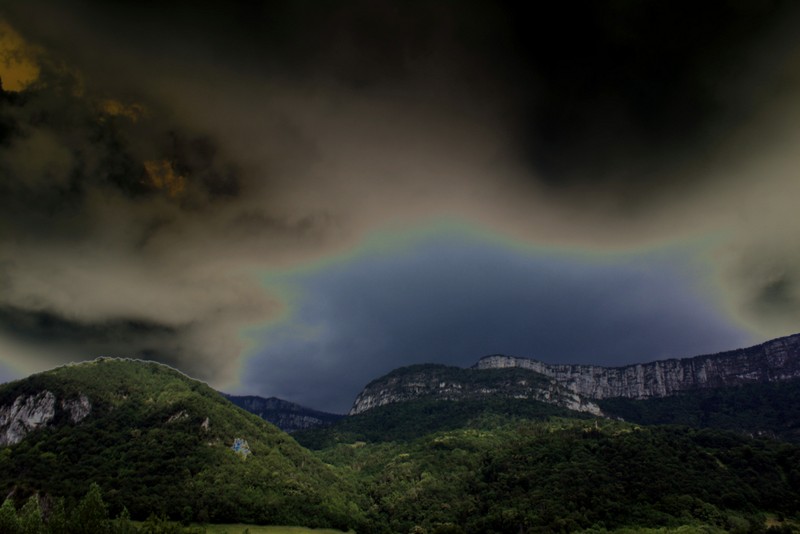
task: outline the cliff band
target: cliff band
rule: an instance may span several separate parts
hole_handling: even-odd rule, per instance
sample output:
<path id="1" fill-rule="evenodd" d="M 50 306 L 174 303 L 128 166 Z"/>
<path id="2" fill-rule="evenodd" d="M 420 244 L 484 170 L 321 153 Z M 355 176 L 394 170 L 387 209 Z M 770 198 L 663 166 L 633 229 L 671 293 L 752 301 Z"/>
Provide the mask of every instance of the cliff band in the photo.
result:
<path id="1" fill-rule="evenodd" d="M 413 366 L 396 370 L 368 384 L 357 397 L 350 411 L 351 416 L 379 406 L 425 397 L 452 400 L 490 396 L 525 398 L 551 403 L 570 409 L 601 415 L 601 410 L 592 400 L 612 398 L 644 399 L 669 396 L 688 390 L 723 387 L 744 384 L 782 381 L 800 378 L 800 333 L 747 348 L 683 359 L 670 359 L 618 367 L 566 364 L 550 364 L 527 358 L 503 355 L 487 355 L 469 369 L 431 365 Z M 499 376 L 490 373 L 515 370 L 523 374 Z"/>
<path id="2" fill-rule="evenodd" d="M 579 395 L 594 399 L 621 397 L 637 399 L 668 396 L 691 389 L 722 387 L 757 382 L 771 382 L 800 378 L 800 333 L 766 342 L 757 346 L 714 354 L 682 359 L 670 359 L 619 367 L 605 367 L 589 365 L 548 364 L 532 359 L 501 355 L 490 355 L 479 360 L 473 368 L 480 370 L 515 367 L 532 370 L 555 380 L 562 386 Z"/>

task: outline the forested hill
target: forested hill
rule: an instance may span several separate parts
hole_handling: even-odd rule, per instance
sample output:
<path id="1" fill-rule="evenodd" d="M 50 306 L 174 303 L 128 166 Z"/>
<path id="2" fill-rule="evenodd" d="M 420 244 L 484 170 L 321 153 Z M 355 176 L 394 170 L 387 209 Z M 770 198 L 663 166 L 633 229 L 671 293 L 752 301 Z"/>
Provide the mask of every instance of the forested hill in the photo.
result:
<path id="1" fill-rule="evenodd" d="M 714 428 L 730 430 L 752 436 L 763 436 L 800 443 L 800 379 L 786 381 L 748 384 L 737 386 L 688 391 L 674 396 L 639 400 L 622 398 L 606 399 L 598 402 L 606 415 L 641 424 L 676 424 L 702 428 Z"/>
<path id="2" fill-rule="evenodd" d="M 301 442 L 317 449 L 325 462 L 341 467 L 363 486 L 370 498 L 374 532 L 391 533 L 401 532 L 473 534 L 495 533 L 626 532 L 693 533 L 720 534 L 728 532 L 792 532 L 793 518 L 800 508 L 800 446 L 767 439 L 755 439 L 725 431 L 672 426 L 643 426 L 581 414 L 581 419 L 557 417 L 551 412 L 558 407 L 524 399 L 448 401 L 429 398 L 382 406 L 324 428 L 298 433 Z"/>
<path id="3" fill-rule="evenodd" d="M 0 452 L 0 493 L 20 497 L 36 492 L 73 499 L 84 495 L 92 482 L 98 483 L 114 512 L 126 506 L 134 518 L 145 518 L 153 512 L 190 520 L 219 522 L 236 521 L 342 527 L 355 526 L 362 516 L 354 494 L 330 468 L 280 430 L 230 403 L 208 386 L 161 364 L 132 360 L 100 359 L 90 362 L 66 366 L 0 386 L 0 431 L 5 447 Z"/>

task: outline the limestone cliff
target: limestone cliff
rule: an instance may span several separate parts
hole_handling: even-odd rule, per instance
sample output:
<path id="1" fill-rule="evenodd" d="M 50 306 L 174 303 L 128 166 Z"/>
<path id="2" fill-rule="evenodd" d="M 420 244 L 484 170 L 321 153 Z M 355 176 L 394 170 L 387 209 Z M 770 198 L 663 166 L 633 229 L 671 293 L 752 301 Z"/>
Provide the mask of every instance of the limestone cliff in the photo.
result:
<path id="1" fill-rule="evenodd" d="M 559 385 L 556 381 L 526 369 L 500 369 L 490 372 L 439 365 L 417 365 L 398 369 L 368 384 L 355 400 L 349 415 L 358 414 L 379 406 L 422 398 L 434 398 L 444 400 L 459 400 L 486 397 L 500 397 L 523 398 L 546 402 L 570 409 L 600 415 L 602 411 L 596 404 Z"/>
<path id="2" fill-rule="evenodd" d="M 770 382 L 800 378 L 800 333 L 791 336 L 775 339 L 753 347 L 683 359 L 670 359 L 619 367 L 605 367 L 588 365 L 548 364 L 536 360 L 504 355 L 493 355 L 482 358 L 473 368 L 479 370 L 506 368 L 521 368 L 528 369 L 549 377 L 565 388 L 583 397 L 598 399 L 620 397 L 638 399 L 669 396 L 682 391 L 701 388 L 710 388 L 760 382 Z"/>
<path id="3" fill-rule="evenodd" d="M 503 355 L 486 356 L 470 369 L 433 365 L 413 366 L 396 370 L 368 384 L 355 400 L 349 415 L 357 414 L 382 405 L 428 397 L 455 400 L 485 396 L 500 396 L 532 399 L 552 403 L 566 408 L 601 415 L 601 410 L 592 400 L 615 398 L 643 399 L 668 396 L 687 390 L 779 381 L 800 378 L 800 333 L 743 349 L 683 359 L 672 359 L 619 367 L 565 364 L 548 364 L 532 359 Z M 502 370 L 528 371 L 527 375 L 491 375 Z"/>
<path id="4" fill-rule="evenodd" d="M 78 423 L 91 413 L 91 404 L 86 396 L 82 395 L 74 399 L 62 399 L 59 404 L 55 394 L 47 390 L 34 394 L 17 396 L 12 403 L 0 407 L 0 446 L 12 445 L 18 443 L 29 433 L 52 423 L 60 409 L 71 423 Z"/>

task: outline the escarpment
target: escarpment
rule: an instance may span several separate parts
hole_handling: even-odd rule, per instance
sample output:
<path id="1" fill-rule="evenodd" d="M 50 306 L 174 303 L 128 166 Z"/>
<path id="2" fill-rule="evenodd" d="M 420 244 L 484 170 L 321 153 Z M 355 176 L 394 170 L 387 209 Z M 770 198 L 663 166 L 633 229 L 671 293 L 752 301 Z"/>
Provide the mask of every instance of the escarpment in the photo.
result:
<path id="1" fill-rule="evenodd" d="M 752 347 L 692 358 L 663 360 L 620 367 L 605 367 L 589 365 L 548 364 L 532 359 L 501 355 L 493 355 L 482 358 L 473 368 L 479 370 L 506 368 L 524 368 L 545 375 L 576 394 L 593 399 L 601 399 L 619 397 L 638 399 L 669 396 L 690 389 L 723 387 L 756 382 L 771 382 L 800 378 L 800 334 L 776 339 Z"/>
<path id="2" fill-rule="evenodd" d="M 683 359 L 670 359 L 618 367 L 566 364 L 549 364 L 533 359 L 498 354 L 484 357 L 469 369 L 432 365 L 421 365 L 398 369 L 368 384 L 355 400 L 349 415 L 357 414 L 382 405 L 431 397 L 449 400 L 496 396 L 533 399 L 558 405 L 566 408 L 601 415 L 601 409 L 592 401 L 611 398 L 643 399 L 668 396 L 695 389 L 733 386 L 743 384 L 781 381 L 800 378 L 800 333 L 746 348 Z"/>

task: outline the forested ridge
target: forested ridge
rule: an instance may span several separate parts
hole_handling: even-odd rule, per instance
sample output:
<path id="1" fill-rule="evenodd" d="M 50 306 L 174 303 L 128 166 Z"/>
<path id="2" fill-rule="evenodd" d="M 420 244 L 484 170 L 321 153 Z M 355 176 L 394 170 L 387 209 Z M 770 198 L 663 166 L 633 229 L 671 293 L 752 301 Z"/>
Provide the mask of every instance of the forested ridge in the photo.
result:
<path id="1" fill-rule="evenodd" d="M 766 513 L 788 518 L 800 509 L 800 447 L 769 439 L 754 439 L 728 431 L 672 426 L 646 427 L 613 420 L 549 417 L 537 420 L 484 414 L 464 428 L 429 433 L 416 439 L 328 444 L 319 453 L 326 462 L 346 468 L 371 498 L 370 513 L 380 532 L 434 532 L 445 525 L 453 532 L 527 532 L 601 531 L 626 528 L 702 526 L 725 532 L 765 532 Z M 335 428 L 316 431 L 335 435 Z"/>
<path id="2" fill-rule="evenodd" d="M 611 416 L 642 424 L 678 424 L 701 428 L 720 428 L 755 436 L 769 436 L 779 439 L 800 443 L 800 379 L 767 383 L 756 383 L 730 387 L 702 389 L 684 392 L 673 396 L 640 400 L 617 398 L 598 401 L 604 412 Z"/>

